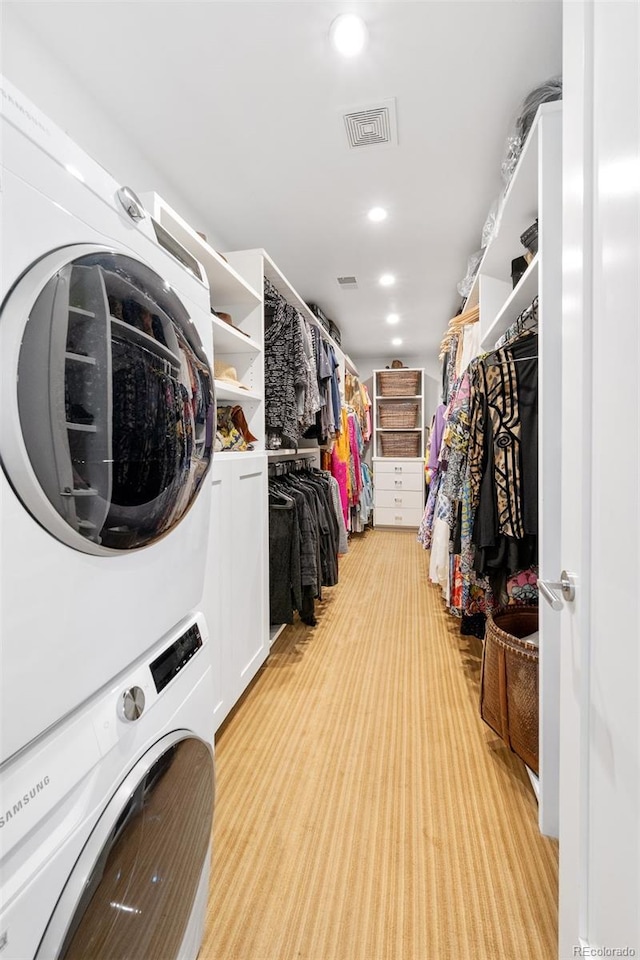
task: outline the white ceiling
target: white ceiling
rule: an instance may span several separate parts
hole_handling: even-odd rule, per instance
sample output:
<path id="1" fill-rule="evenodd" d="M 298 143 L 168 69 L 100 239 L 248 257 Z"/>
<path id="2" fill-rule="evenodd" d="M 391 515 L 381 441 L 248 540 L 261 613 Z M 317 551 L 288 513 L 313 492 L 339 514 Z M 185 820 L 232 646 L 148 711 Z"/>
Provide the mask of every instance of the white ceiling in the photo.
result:
<path id="1" fill-rule="evenodd" d="M 465 273 L 467 257 L 478 248 L 486 212 L 501 189 L 500 166 L 506 136 L 523 96 L 539 82 L 561 71 L 561 2 L 548 0 L 343 2 L 294 0 L 287 2 L 50 2 L 20 3 L 20 16 L 162 172 L 232 249 L 264 246 L 302 296 L 319 304 L 342 328 L 344 348 L 354 356 L 418 359 L 435 373 L 437 349 L 443 330 L 461 301 L 455 286 Z M 399 146 L 348 147 L 342 117 L 347 110 L 393 97 L 397 102 Z M 366 20 L 371 41 L 362 57 L 345 61 L 328 46 L 328 27 L 337 13 L 356 10 Z M 390 214 L 386 222 L 372 225 L 365 216 L 372 205 L 385 206 Z M 376 281 L 383 271 L 397 275 L 396 287 L 384 290 Z M 355 274 L 358 290 L 341 290 L 335 278 Z M 392 329 L 384 321 L 389 310 L 401 314 L 401 323 Z M 404 338 L 402 348 L 390 346 L 392 335 Z"/>

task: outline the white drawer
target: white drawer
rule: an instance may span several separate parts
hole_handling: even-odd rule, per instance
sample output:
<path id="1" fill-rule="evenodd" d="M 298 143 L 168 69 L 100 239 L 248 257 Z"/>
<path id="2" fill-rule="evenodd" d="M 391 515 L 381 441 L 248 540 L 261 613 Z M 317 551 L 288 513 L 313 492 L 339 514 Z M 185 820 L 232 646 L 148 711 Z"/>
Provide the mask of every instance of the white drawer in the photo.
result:
<path id="1" fill-rule="evenodd" d="M 400 509 L 380 508 L 376 507 L 374 510 L 374 526 L 392 526 L 419 527 L 421 521 L 423 516 L 423 509 Z"/>
<path id="2" fill-rule="evenodd" d="M 421 474 L 424 470 L 424 461 L 421 459 L 402 459 L 383 458 L 374 460 L 374 473 L 380 473 L 401 475 L 410 474 Z"/>
<path id="3" fill-rule="evenodd" d="M 424 488 L 424 480 L 422 474 L 398 474 L 400 475 L 386 473 L 380 474 L 374 475 L 374 490 L 400 491 L 422 491 Z"/>
<path id="4" fill-rule="evenodd" d="M 418 509 L 424 507 L 423 498 L 423 494 L 421 491 L 405 490 L 387 490 L 377 488 L 374 494 L 374 504 L 376 508 L 387 508 L 395 510 Z"/>

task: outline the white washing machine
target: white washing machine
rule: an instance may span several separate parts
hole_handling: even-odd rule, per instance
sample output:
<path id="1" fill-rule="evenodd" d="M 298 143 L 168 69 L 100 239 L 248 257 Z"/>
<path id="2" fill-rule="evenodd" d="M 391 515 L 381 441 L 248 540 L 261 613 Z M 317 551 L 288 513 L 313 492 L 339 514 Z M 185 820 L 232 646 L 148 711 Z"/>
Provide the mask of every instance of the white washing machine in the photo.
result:
<path id="1" fill-rule="evenodd" d="M 1 875 L 0 956 L 8 960 L 195 960 L 201 943 L 207 899 L 212 817 L 214 805 L 212 687 L 209 643 L 203 617 L 191 617 L 115 680 L 108 690 L 93 698 L 37 743 L 14 758 L 5 768 L 0 813 Z"/>
<path id="2" fill-rule="evenodd" d="M 2 241 L 0 284 L 0 398 L 1 650 L 0 763 L 10 759 L 85 703 L 201 604 L 208 543 L 210 484 L 204 481 L 213 450 L 215 407 L 211 369 L 212 339 L 208 285 L 199 264 L 143 212 L 133 193 L 120 186 L 9 83 L 1 79 Z"/>

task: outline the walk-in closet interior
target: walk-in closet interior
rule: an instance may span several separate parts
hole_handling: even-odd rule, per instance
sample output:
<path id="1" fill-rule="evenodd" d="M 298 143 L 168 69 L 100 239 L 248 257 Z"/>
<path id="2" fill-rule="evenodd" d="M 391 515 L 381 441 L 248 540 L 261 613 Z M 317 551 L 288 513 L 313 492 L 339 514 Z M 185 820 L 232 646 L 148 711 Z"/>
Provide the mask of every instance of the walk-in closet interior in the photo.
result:
<path id="1" fill-rule="evenodd" d="M 0 959 L 21 960 L 549 960 L 640 955 L 639 510 L 640 0 L 13 0 L 1 4 L 0 585 Z"/>

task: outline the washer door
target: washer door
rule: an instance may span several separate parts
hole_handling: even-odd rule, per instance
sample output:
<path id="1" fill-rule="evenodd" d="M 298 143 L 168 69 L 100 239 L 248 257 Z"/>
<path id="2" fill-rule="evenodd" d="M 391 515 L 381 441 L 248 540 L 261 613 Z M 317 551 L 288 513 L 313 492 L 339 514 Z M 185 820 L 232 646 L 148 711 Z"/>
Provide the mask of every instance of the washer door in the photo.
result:
<path id="1" fill-rule="evenodd" d="M 207 743 L 183 731 L 163 737 L 136 765 L 111 800 L 87 842 L 62 893 L 35 958 L 42 960 L 139 960 L 155 958 L 177 960 L 190 921 L 201 877 L 208 862 L 214 802 L 213 757 Z"/>
<path id="2" fill-rule="evenodd" d="M 1 435 L 3 465 L 17 494 L 41 525 L 63 542 L 84 552 L 102 554 L 146 546 L 164 535 L 180 521 L 197 495 L 210 463 L 213 445 L 213 377 L 192 319 L 176 293 L 149 267 L 130 256 L 90 245 L 60 249 L 37 262 L 20 280 L 4 302 L 0 319 L 0 348 L 4 360 Z"/>

